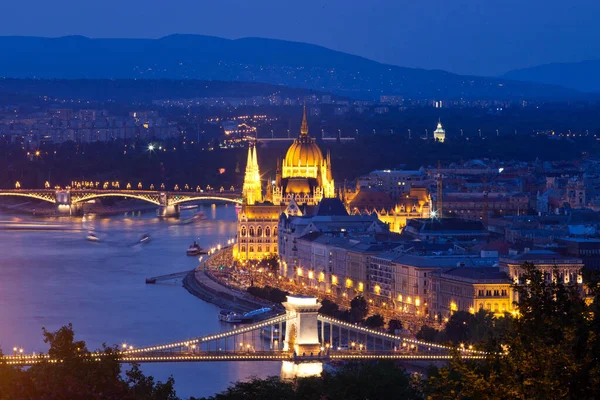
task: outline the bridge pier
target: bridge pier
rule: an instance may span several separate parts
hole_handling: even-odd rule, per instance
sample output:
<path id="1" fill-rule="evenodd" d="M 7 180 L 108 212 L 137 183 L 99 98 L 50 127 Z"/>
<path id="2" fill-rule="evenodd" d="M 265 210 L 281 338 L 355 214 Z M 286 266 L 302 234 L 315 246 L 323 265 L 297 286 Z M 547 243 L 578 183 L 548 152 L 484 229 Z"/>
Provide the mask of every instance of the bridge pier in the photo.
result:
<path id="1" fill-rule="evenodd" d="M 318 333 L 318 324 L 317 320 L 320 304 L 315 296 L 288 295 L 287 302 L 283 303 L 288 319 L 286 323 L 286 330 L 284 347 L 284 351 L 292 351 L 299 356 L 315 356 L 321 351 Z"/>
<path id="2" fill-rule="evenodd" d="M 179 217 L 180 213 L 180 208 L 178 204 L 176 205 L 160 205 L 158 209 L 157 210 L 157 216 L 161 218 Z"/>

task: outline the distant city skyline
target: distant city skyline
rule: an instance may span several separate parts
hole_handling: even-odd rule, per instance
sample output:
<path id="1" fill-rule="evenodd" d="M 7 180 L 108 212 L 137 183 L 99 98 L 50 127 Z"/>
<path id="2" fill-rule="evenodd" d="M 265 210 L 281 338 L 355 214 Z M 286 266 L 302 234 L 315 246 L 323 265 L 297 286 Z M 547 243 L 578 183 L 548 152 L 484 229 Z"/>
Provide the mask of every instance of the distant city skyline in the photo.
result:
<path id="1" fill-rule="evenodd" d="M 325 3 L 313 1 L 291 3 L 272 0 L 245 2 L 230 0 L 208 3 L 189 0 L 180 0 L 175 4 L 155 0 L 122 2 L 115 0 L 92 3 L 69 0 L 50 2 L 32 0 L 28 2 L 12 2 L 4 5 L 0 18 L 0 35 L 48 36 L 82 35 L 95 38 L 155 38 L 177 33 L 210 35 L 227 38 L 262 37 L 311 43 L 391 64 L 409 67 L 446 70 L 455 73 L 494 76 L 514 69 L 555 62 L 572 62 L 600 58 L 600 26 L 595 22 L 600 10 L 600 3 L 592 0 L 581 0 L 576 5 L 556 0 L 488 2 L 430 0 L 425 2 L 402 2 L 389 0 L 355 1 L 331 0 Z"/>

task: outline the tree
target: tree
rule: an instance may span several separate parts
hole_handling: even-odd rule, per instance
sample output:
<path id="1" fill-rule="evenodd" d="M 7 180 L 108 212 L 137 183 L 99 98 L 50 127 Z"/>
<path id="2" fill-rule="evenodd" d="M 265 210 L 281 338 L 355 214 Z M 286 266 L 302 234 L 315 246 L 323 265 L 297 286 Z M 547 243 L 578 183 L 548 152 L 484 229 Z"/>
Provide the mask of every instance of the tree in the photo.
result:
<path id="1" fill-rule="evenodd" d="M 416 339 L 428 342 L 435 342 L 439 340 L 440 331 L 436 330 L 436 329 L 426 325 L 423 325 L 419 331 L 416 335 Z"/>
<path id="2" fill-rule="evenodd" d="M 557 271 L 553 274 L 553 279 L 545 280 L 543 275 L 534 265 L 527 263 L 522 266 L 524 283 L 515 286 L 519 301 L 517 305 L 519 317 L 509 319 L 506 328 L 493 331 L 485 343 L 485 348 L 489 353 L 485 361 L 478 363 L 470 363 L 460 358 L 460 352 L 456 353 L 450 365 L 433 373 L 425 383 L 424 391 L 430 399 L 462 398 L 535 399 L 543 398 L 554 399 L 594 399 L 600 391 L 600 365 L 597 361 L 600 357 L 600 315 L 599 311 L 600 291 L 597 280 L 591 280 L 586 284 L 595 302 L 587 305 L 577 284 L 562 282 Z"/>
<path id="3" fill-rule="evenodd" d="M 378 314 L 374 314 L 376 315 L 369 316 L 364 322 L 365 326 L 369 327 L 370 328 L 379 328 L 385 325 L 385 323 L 384 318 L 380 315 Z"/>
<path id="4" fill-rule="evenodd" d="M 261 260 L 260 264 L 265 266 L 265 267 L 269 272 L 276 273 L 279 271 L 279 258 L 277 254 L 272 254 L 268 256 Z"/>
<path id="5" fill-rule="evenodd" d="M 367 316 L 368 312 L 368 306 L 367 302 L 363 296 L 357 296 L 351 300 L 350 307 L 350 314 L 351 322 L 360 322 Z"/>
<path id="6" fill-rule="evenodd" d="M 395 334 L 397 330 L 401 330 L 403 329 L 403 325 L 401 321 L 397 319 L 391 319 L 388 323 L 388 330 L 390 334 Z"/>
<path id="7" fill-rule="evenodd" d="M 298 378 L 293 381 L 282 380 L 277 377 L 272 377 L 265 379 L 253 379 L 248 382 L 238 382 L 222 393 L 202 400 L 235 400 L 239 399 L 260 400 L 272 399 L 299 400 L 325 399 L 330 400 L 349 400 L 382 399 L 394 398 L 410 400 L 421 399 L 420 395 L 409 375 L 390 361 L 364 362 L 344 364 L 335 370 L 330 372 L 324 371 L 321 376 Z"/>
<path id="8" fill-rule="evenodd" d="M 235 384 L 222 393 L 206 398 L 200 400 L 236 400 L 240 399 L 251 400 L 282 399 L 294 399 L 295 397 L 293 382 L 281 380 L 280 378 L 275 376 L 264 379 L 255 378 L 247 382 L 240 381 Z M 189 400 L 195 400 L 193 398 Z"/>
<path id="9" fill-rule="evenodd" d="M 49 362 L 44 358 L 26 370 L 0 363 L 0 399 L 23 400 L 27 399 L 88 400 L 114 399 L 133 400 L 177 400 L 173 386 L 174 382 L 171 377 L 165 384 L 155 383 L 152 377 L 146 377 L 135 364 L 131 370 L 126 372 L 127 380 L 122 377 L 119 351 L 114 347 L 105 346 L 94 353 L 100 353 L 102 357 L 92 356 L 84 341 L 76 341 L 71 324 L 53 332 L 43 329 L 44 341 L 50 345 L 48 353 L 50 359 L 62 361 L 60 362 Z"/>
<path id="10" fill-rule="evenodd" d="M 339 306 L 333 302 L 327 299 L 323 299 L 321 302 L 321 308 L 319 309 L 319 313 L 322 314 L 330 316 L 335 317 L 339 309 Z"/>

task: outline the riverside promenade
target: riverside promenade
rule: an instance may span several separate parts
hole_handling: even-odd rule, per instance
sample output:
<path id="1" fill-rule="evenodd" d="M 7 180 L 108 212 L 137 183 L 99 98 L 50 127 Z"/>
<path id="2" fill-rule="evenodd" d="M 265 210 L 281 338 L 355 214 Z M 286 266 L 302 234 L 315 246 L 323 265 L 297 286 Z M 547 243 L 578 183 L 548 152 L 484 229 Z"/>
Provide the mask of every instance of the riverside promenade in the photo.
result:
<path id="1" fill-rule="evenodd" d="M 225 248 L 212 255 L 198 266 L 195 270 L 190 272 L 183 280 L 183 285 L 190 293 L 203 300 L 216 305 L 224 309 L 228 309 L 240 313 L 242 313 L 265 307 L 273 307 L 273 304 L 261 299 L 252 296 L 245 291 L 225 284 L 225 283 L 216 279 L 215 274 L 221 266 L 229 270 L 233 262 L 232 252 L 232 248 Z"/>

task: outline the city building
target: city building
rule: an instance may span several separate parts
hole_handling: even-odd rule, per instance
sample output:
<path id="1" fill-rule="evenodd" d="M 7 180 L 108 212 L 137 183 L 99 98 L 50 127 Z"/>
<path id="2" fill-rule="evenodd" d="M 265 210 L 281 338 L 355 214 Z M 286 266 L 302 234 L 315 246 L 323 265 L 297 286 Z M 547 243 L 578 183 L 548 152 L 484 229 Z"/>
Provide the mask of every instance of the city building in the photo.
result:
<path id="1" fill-rule="evenodd" d="M 441 121 L 439 121 L 436 129 L 434 132 L 434 139 L 435 141 L 444 142 L 445 140 L 446 133 L 442 126 Z"/>
<path id="2" fill-rule="evenodd" d="M 596 238 L 565 237 L 557 239 L 557 243 L 564 246 L 562 253 L 565 256 L 576 257 L 582 259 L 584 268 L 595 270 L 600 269 L 600 239 Z"/>
<path id="3" fill-rule="evenodd" d="M 528 263 L 535 265 L 536 269 L 541 272 L 545 281 L 550 282 L 557 279 L 565 283 L 582 284 L 582 269 L 584 265 L 581 258 L 569 256 L 564 256 L 552 251 L 546 250 L 531 250 L 520 254 L 504 256 L 499 258 L 499 266 L 501 271 L 507 274 L 514 285 L 522 285 L 527 283 L 523 277 L 524 272 L 523 268 L 523 264 Z M 517 291 L 513 291 L 511 301 L 518 301 Z"/>
<path id="4" fill-rule="evenodd" d="M 482 309 L 497 314 L 513 311 L 511 280 L 505 272 L 500 271 L 498 267 L 458 267 L 450 269 L 433 271 L 430 275 L 432 288 L 430 313 L 441 320 L 448 318 L 456 311 L 466 311 L 474 313 Z"/>
<path id="5" fill-rule="evenodd" d="M 429 183 L 428 178 L 424 170 L 377 170 L 358 178 L 357 187 L 357 192 L 363 189 L 378 189 L 388 194 L 392 200 L 396 200 L 406 196 L 410 192 L 413 187 L 426 187 Z"/>
<path id="6" fill-rule="evenodd" d="M 305 107 L 300 133 L 289 148 L 280 166 L 278 165 L 275 183 L 268 182 L 264 199 L 257 157 L 256 147 L 249 148 L 243 191 L 243 204 L 238 216 L 238 241 L 234 250 L 234 257 L 239 260 L 256 260 L 278 253 L 277 234 L 280 214 L 295 215 L 304 215 L 306 206 L 317 206 L 323 199 L 335 197 L 335 189 L 331 171 L 330 156 L 324 157 L 319 147 L 309 135 Z"/>
<path id="7" fill-rule="evenodd" d="M 363 214 L 370 215 L 372 214 L 377 215 L 378 219 L 388 225 L 391 232 L 401 233 L 409 219 L 418 218 L 429 218 L 431 214 L 431 198 L 426 188 L 419 188 L 415 187 L 410 189 L 409 193 L 395 201 L 392 200 L 387 193 L 377 189 L 370 189 L 360 188 L 351 198 L 347 205 L 349 212 L 354 215 Z"/>
<path id="8" fill-rule="evenodd" d="M 489 232 L 481 221 L 467 220 L 456 218 L 416 218 L 408 220 L 405 228 L 402 233 L 414 239 L 432 241 L 448 240 L 461 241 L 484 240 L 489 237 Z"/>

